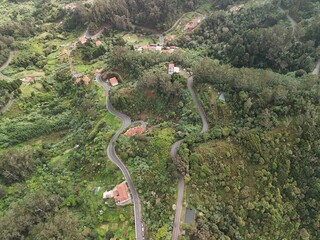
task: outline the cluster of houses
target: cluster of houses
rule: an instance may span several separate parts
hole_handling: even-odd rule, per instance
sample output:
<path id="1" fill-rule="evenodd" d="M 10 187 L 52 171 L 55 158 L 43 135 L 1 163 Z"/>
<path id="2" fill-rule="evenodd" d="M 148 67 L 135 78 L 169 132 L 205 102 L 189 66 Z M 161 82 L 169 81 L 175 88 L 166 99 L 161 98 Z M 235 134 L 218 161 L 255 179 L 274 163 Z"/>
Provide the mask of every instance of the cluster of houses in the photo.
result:
<path id="1" fill-rule="evenodd" d="M 79 36 L 78 42 L 82 45 L 84 45 L 87 41 L 89 39 L 84 36 L 81 36 L 80 38 Z M 102 45 L 102 41 L 98 40 L 95 40 L 95 43 L 96 47 L 100 47 Z"/>
<path id="2" fill-rule="evenodd" d="M 84 75 L 84 76 L 81 74 L 77 74 L 73 76 L 76 77 L 75 83 L 77 84 L 81 82 L 82 80 L 86 86 L 87 85 L 88 85 L 91 80 L 88 76 Z"/>
<path id="3" fill-rule="evenodd" d="M 102 41 L 101 41 L 97 39 L 103 30 L 100 31 L 100 32 L 93 36 L 88 35 L 87 32 L 82 36 L 78 38 L 78 41 L 74 42 L 69 45 L 68 44 L 62 45 L 60 46 L 64 48 L 61 53 L 57 55 L 57 58 L 63 58 L 61 57 L 66 56 L 68 57 L 72 75 L 72 77 L 76 79 L 75 82 L 76 83 L 80 83 L 82 79 L 84 83 L 84 84 L 88 85 L 91 80 L 88 76 L 84 76 L 82 73 L 78 73 L 74 67 L 73 68 L 71 57 L 70 59 L 71 52 L 77 48 L 77 44 L 81 44 L 82 45 L 86 43 L 88 39 L 91 39 L 95 41 L 96 48 L 102 45 L 103 44 Z M 65 48 L 69 46 L 69 49 Z M 95 72 L 95 76 L 97 73 L 98 72 Z"/>
<path id="4" fill-rule="evenodd" d="M 150 51 L 157 51 L 163 53 L 170 53 L 174 52 L 177 47 L 175 46 L 164 47 L 158 44 L 148 44 L 150 45 L 137 46 L 136 45 L 135 50 L 139 52 Z"/>

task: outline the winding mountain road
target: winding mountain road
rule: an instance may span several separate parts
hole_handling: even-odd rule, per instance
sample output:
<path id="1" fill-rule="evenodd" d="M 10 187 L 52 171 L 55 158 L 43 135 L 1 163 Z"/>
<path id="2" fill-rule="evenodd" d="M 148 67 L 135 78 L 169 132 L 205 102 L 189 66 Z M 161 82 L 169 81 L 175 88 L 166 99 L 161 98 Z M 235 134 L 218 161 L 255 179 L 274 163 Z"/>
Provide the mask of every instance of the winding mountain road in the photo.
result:
<path id="1" fill-rule="evenodd" d="M 13 101 L 13 97 L 11 94 L 9 101 L 6 103 L 7 104 L 0 109 L 0 114 L 2 114 L 6 112 L 12 105 L 14 100 Z"/>
<path id="2" fill-rule="evenodd" d="M 115 110 L 111 103 L 109 96 L 110 86 L 106 83 L 101 80 L 101 74 L 97 74 L 96 79 L 99 84 L 105 89 L 106 93 L 106 107 L 108 111 L 113 115 L 120 118 L 122 122 L 122 125 L 111 139 L 107 148 L 107 154 L 109 159 L 115 164 L 116 164 L 123 174 L 128 185 L 132 196 L 132 200 L 134 205 L 135 229 L 136 239 L 140 240 L 144 239 L 144 229 L 142 221 L 141 205 L 140 200 L 138 194 L 128 170 L 124 164 L 118 156 L 116 152 L 114 144 L 117 140 L 120 135 L 125 129 L 129 127 L 131 123 L 131 119 L 126 115 Z"/>
<path id="3" fill-rule="evenodd" d="M 181 175 L 179 178 L 178 185 L 178 197 L 176 206 L 176 210 L 173 228 L 172 239 L 173 240 L 177 240 L 180 233 L 180 226 L 182 210 L 183 203 L 184 185 L 184 176 Z M 201 105 L 198 98 L 197 97 L 193 87 L 193 77 L 189 77 L 187 81 L 187 83 L 188 89 L 190 93 L 194 103 L 201 117 L 202 123 L 202 128 L 201 133 L 207 132 L 209 128 L 209 124 L 208 124 L 204 110 Z M 176 158 L 177 156 L 177 151 L 179 147 L 183 142 L 183 140 L 179 140 L 172 145 L 170 154 L 172 159 Z"/>
<path id="4" fill-rule="evenodd" d="M 314 75 L 318 75 L 320 72 L 320 61 L 319 59 L 315 68 L 312 73 Z"/>
<path id="5" fill-rule="evenodd" d="M 193 88 L 193 77 L 189 77 L 191 78 L 188 78 L 188 82 L 187 83 L 188 89 L 191 95 L 197 109 L 201 117 L 202 123 L 202 128 L 201 133 L 207 132 L 209 128 L 209 125 L 207 121 L 205 112 L 200 103 Z"/>
<path id="6" fill-rule="evenodd" d="M 14 51 L 10 51 L 9 54 L 7 61 L 0 67 L 0 71 L 4 70 L 7 66 L 8 67 L 13 57 L 14 53 Z"/>
<path id="7" fill-rule="evenodd" d="M 103 33 L 104 29 L 103 27 L 100 31 L 99 31 L 93 35 L 92 36 L 89 32 L 89 28 L 88 27 L 83 35 L 83 37 L 84 37 L 88 39 L 96 39 Z"/>
<path id="8" fill-rule="evenodd" d="M 290 23 L 292 28 L 292 33 L 294 37 L 294 39 L 296 43 L 299 42 L 296 35 L 297 23 L 289 14 L 289 12 L 284 10 L 281 6 L 280 4 L 282 3 L 279 3 L 278 6 L 280 10 L 286 13 L 286 16 Z"/>
<path id="9" fill-rule="evenodd" d="M 2 74 L 1 71 L 2 71 L 9 66 L 10 62 L 11 62 L 14 55 L 14 51 L 10 51 L 9 54 L 7 61 L 1 66 L 0 67 L 0 79 L 9 80 L 9 81 L 12 80 L 13 80 L 13 79 L 7 76 Z"/>
<path id="10" fill-rule="evenodd" d="M 1 66 L 0 67 L 0 79 L 8 80 L 9 81 L 13 80 L 13 79 L 2 74 L 1 71 L 2 71 L 9 66 L 10 62 L 11 62 L 14 55 L 14 51 L 10 51 L 7 61 Z M 1 114 L 5 112 L 12 106 L 14 99 L 12 93 L 8 102 L 7 102 L 5 106 L 0 109 L 0 114 Z"/>

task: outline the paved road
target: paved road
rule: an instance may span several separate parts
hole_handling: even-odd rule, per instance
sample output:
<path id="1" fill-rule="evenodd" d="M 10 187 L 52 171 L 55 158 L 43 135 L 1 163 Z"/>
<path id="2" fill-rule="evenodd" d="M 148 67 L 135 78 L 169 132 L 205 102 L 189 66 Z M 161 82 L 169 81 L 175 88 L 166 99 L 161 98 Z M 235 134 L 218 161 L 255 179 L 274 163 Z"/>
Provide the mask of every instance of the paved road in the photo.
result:
<path id="1" fill-rule="evenodd" d="M 13 100 L 13 95 L 12 93 L 8 102 L 7 102 L 5 106 L 3 106 L 0 110 L 0 114 L 4 113 L 12 106 L 14 99 Z"/>
<path id="2" fill-rule="evenodd" d="M 4 69 L 8 67 L 13 57 L 14 53 L 14 51 L 10 51 L 9 54 L 7 61 L 1 66 L 0 67 L 0 72 L 4 70 Z M 13 79 L 0 73 L 0 79 L 9 80 L 7 81 L 13 80 Z"/>
<path id="3" fill-rule="evenodd" d="M 316 67 L 315 68 L 312 73 L 312 74 L 317 75 L 320 73 L 320 59 L 317 63 Z"/>
<path id="4" fill-rule="evenodd" d="M 286 11 L 282 8 L 280 4 L 282 3 L 279 2 L 278 6 L 280 10 L 281 10 L 286 13 L 286 16 L 290 23 L 292 28 L 292 33 L 294 37 L 294 39 L 296 43 L 299 42 L 296 36 L 297 22 L 290 16 L 288 11 Z"/>
<path id="5" fill-rule="evenodd" d="M 176 206 L 176 210 L 173 228 L 172 239 L 174 240 L 178 239 L 178 238 L 180 231 L 180 226 L 182 210 L 183 203 L 184 187 L 184 176 L 181 175 L 179 178 L 178 185 L 178 196 Z M 172 145 L 170 154 L 172 159 L 176 158 L 177 156 L 177 151 L 179 147 L 183 142 L 183 140 L 179 140 Z"/>
<path id="6" fill-rule="evenodd" d="M 100 31 L 93 35 L 90 34 L 88 28 L 87 29 L 83 35 L 83 37 L 87 38 L 88 39 L 96 39 L 101 35 L 104 30 L 104 29 L 103 27 Z"/>
<path id="7" fill-rule="evenodd" d="M 207 132 L 209 128 L 209 125 L 206 118 L 206 115 L 199 101 L 193 88 L 193 77 L 189 77 L 187 83 L 188 89 L 191 95 L 197 109 L 198 110 L 202 120 L 202 128 L 201 133 Z"/>
<path id="8" fill-rule="evenodd" d="M 4 70 L 7 66 L 8 67 L 13 57 L 14 53 L 14 51 L 10 51 L 9 54 L 7 61 L 0 67 L 0 71 Z"/>
<path id="9" fill-rule="evenodd" d="M 0 67 L 0 71 L 1 71 L 8 67 L 13 57 L 14 53 L 14 51 L 10 51 L 7 61 L 1 66 Z M 12 105 L 13 103 L 13 94 L 12 96 L 11 94 L 10 99 L 5 106 L 1 109 L 0 108 L 0 112 L 1 114 L 8 110 Z M 6 76 L 1 73 L 0 74 L 0 79 L 8 80 L 9 81 L 14 79 L 11 78 Z"/>
<path id="10" fill-rule="evenodd" d="M 180 176 L 179 178 L 178 187 L 178 197 L 176 206 L 176 210 L 173 228 L 172 239 L 173 240 L 177 240 L 180 233 L 180 227 L 182 208 L 183 204 L 184 184 L 184 176 Z M 201 133 L 207 132 L 209 128 L 209 125 L 207 121 L 205 113 L 199 101 L 193 88 L 193 77 L 189 77 L 187 81 L 187 83 L 188 89 L 192 97 L 194 103 L 201 117 L 202 121 L 202 128 Z M 176 158 L 177 156 L 177 151 L 180 145 L 182 144 L 183 140 L 178 140 L 180 141 L 175 142 L 172 146 L 170 154 L 171 154 L 171 158 Z"/>
<path id="11" fill-rule="evenodd" d="M 114 144 L 117 140 L 120 135 L 125 129 L 129 127 L 131 123 L 131 119 L 127 116 L 115 110 L 110 101 L 109 96 L 109 92 L 110 88 L 109 85 L 101 80 L 101 76 L 99 73 L 96 78 L 97 82 L 106 90 L 106 106 L 108 111 L 112 114 L 120 118 L 123 123 L 119 129 L 111 139 L 107 148 L 107 154 L 110 160 L 116 164 L 120 169 L 124 176 L 128 184 L 131 193 L 134 206 L 135 227 L 136 239 L 140 240 L 144 239 L 144 233 L 142 230 L 142 220 L 141 205 L 137 190 L 136 189 L 133 182 L 129 172 L 121 160 L 118 156 L 116 152 Z"/>

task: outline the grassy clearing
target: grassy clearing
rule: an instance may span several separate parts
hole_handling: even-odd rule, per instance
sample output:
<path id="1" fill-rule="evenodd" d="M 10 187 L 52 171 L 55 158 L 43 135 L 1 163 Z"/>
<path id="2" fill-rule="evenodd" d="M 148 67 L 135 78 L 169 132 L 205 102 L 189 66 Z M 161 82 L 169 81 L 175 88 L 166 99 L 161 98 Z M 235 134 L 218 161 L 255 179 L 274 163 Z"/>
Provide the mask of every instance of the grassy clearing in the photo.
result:
<path id="1" fill-rule="evenodd" d="M 64 137 L 62 136 L 66 134 L 66 131 L 58 131 L 60 132 L 55 132 L 50 134 L 41 136 L 36 138 L 31 139 L 23 143 L 15 145 L 14 146 L 3 149 L 0 149 L 0 154 L 3 153 L 5 153 L 11 151 L 17 151 L 21 150 L 25 148 L 31 148 L 35 149 L 41 146 L 45 143 L 50 144 L 54 144 L 59 142 Z"/>
<path id="2" fill-rule="evenodd" d="M 4 118 L 15 118 L 21 116 L 23 113 L 24 112 L 20 109 L 19 104 L 19 100 L 14 100 L 13 104 L 12 105 L 2 116 Z"/>
<path id="3" fill-rule="evenodd" d="M 22 92 L 21 96 L 24 97 L 30 97 L 33 91 L 33 93 L 35 93 L 43 91 L 43 87 L 41 83 L 37 82 L 36 82 L 32 84 L 26 83 L 27 84 L 22 84 L 20 88 Z"/>
<path id="4" fill-rule="evenodd" d="M 45 74 L 42 70 L 38 69 L 34 69 L 36 70 L 24 70 L 17 73 L 13 75 L 12 74 L 12 78 L 20 79 L 26 77 L 30 76 L 35 77 L 44 77 L 45 75 Z"/>
<path id="5" fill-rule="evenodd" d="M 145 45 L 153 43 L 153 39 L 146 36 L 142 34 L 127 33 L 127 34 L 122 35 L 122 37 L 128 44 L 135 45 Z"/>

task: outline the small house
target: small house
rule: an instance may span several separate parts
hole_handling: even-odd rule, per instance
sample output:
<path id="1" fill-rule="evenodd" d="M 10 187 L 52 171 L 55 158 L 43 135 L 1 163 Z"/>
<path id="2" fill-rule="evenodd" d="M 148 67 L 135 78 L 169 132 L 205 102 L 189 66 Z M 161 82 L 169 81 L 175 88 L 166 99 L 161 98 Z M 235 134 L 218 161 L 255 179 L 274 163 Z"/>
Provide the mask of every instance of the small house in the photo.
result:
<path id="1" fill-rule="evenodd" d="M 101 69 L 96 69 L 94 72 L 94 76 L 97 76 L 101 71 Z"/>
<path id="2" fill-rule="evenodd" d="M 116 186 L 113 190 L 104 192 L 103 195 L 103 199 L 114 198 L 116 205 L 121 206 L 123 206 L 130 203 L 131 201 L 131 197 L 127 186 L 126 181 L 124 181 Z"/>
<path id="3" fill-rule="evenodd" d="M 79 38 L 79 42 L 82 44 L 84 44 L 88 41 L 87 40 L 86 38 L 82 36 L 82 37 Z"/>
<path id="4" fill-rule="evenodd" d="M 186 208 L 184 223 L 186 224 L 190 224 L 194 223 L 196 217 L 195 212 L 195 210 L 194 209 Z"/>
<path id="5" fill-rule="evenodd" d="M 84 76 L 83 78 L 83 82 L 87 85 L 88 85 L 91 79 L 87 76 Z"/>
<path id="6" fill-rule="evenodd" d="M 97 47 L 101 46 L 102 44 L 103 43 L 99 40 L 98 39 L 95 43 Z"/>
<path id="7" fill-rule="evenodd" d="M 145 130 L 142 126 L 136 126 L 138 127 L 131 128 L 126 131 L 124 135 L 128 137 L 129 137 L 139 134 L 137 135 L 141 135 Z"/>
<path id="8" fill-rule="evenodd" d="M 117 86 L 119 84 L 117 78 L 115 77 L 113 77 L 109 79 L 109 81 L 112 87 L 113 86 Z"/>
<path id="9" fill-rule="evenodd" d="M 76 78 L 75 82 L 76 84 L 80 83 L 81 79 L 79 76 L 78 78 Z"/>
<path id="10" fill-rule="evenodd" d="M 219 96 L 219 100 L 223 102 L 224 104 L 226 101 L 224 94 L 225 93 L 221 93 Z"/>
<path id="11" fill-rule="evenodd" d="M 174 67 L 175 69 L 174 64 L 169 64 L 168 69 L 168 74 L 173 74 L 174 72 Z"/>

